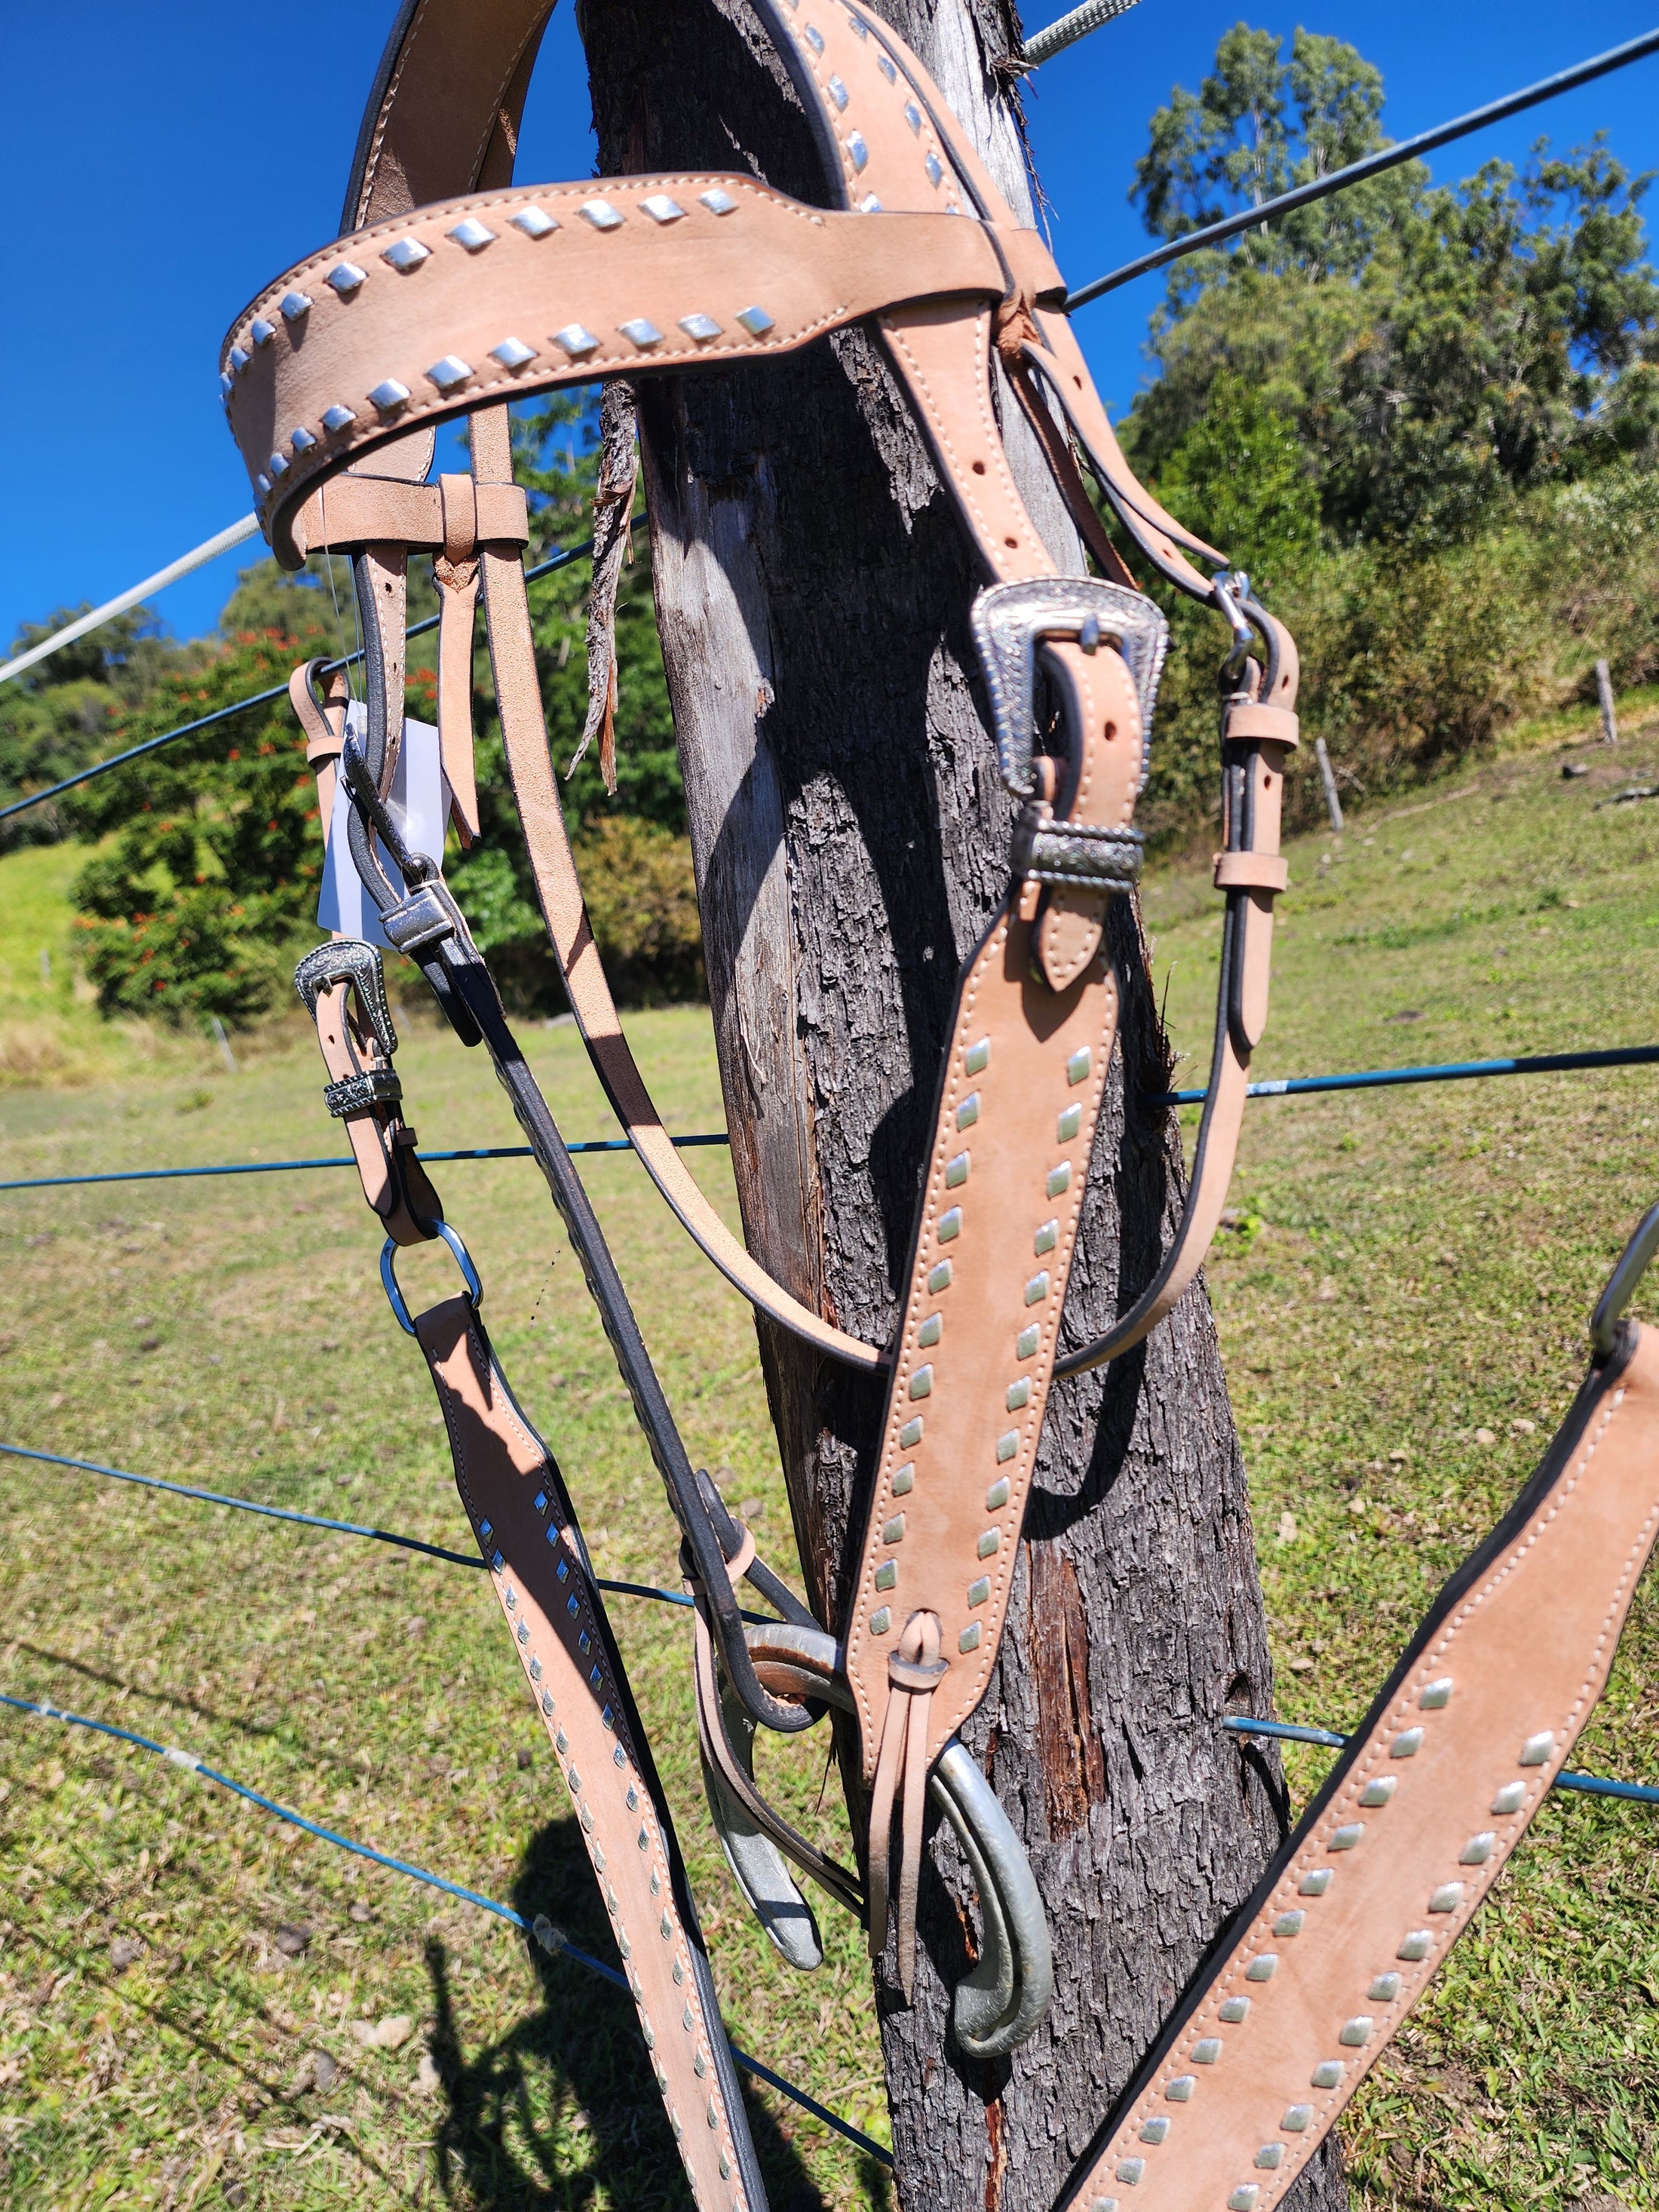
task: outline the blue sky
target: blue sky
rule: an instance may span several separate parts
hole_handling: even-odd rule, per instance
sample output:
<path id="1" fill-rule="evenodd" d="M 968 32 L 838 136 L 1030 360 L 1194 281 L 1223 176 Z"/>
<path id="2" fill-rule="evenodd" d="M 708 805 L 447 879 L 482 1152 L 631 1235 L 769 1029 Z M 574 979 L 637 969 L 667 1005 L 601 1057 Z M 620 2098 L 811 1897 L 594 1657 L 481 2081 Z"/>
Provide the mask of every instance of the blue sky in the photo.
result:
<path id="1" fill-rule="evenodd" d="M 75 0 L 59 10 L 7 7 L 0 21 L 0 298 L 5 301 L 0 399 L 9 429 L 0 446 L 0 642 L 58 605 L 108 598 L 246 512 L 249 498 L 216 399 L 216 351 L 222 331 L 258 287 L 336 233 L 347 164 L 393 0 L 288 0 L 281 6 L 178 0 L 145 8 Z M 1074 285 L 1131 258 L 1148 242 L 1126 198 L 1150 115 L 1178 82 L 1195 88 L 1225 27 L 1241 17 L 1287 35 L 1296 24 L 1350 40 L 1385 73 L 1389 134 L 1406 137 L 1650 28 L 1653 0 L 1605 0 L 1581 10 L 1524 0 L 1396 0 L 1386 9 L 1336 0 L 1300 14 L 1208 0 L 1142 0 L 1134 10 L 1043 67 L 1032 82 L 1029 112 L 1060 265 Z M 1434 174 L 1453 179 L 1495 155 L 1519 160 L 1541 131 L 1567 146 L 1602 128 L 1630 167 L 1659 167 L 1659 56 L 1437 155 Z M 555 14 L 526 118 L 518 173 L 525 180 L 583 176 L 593 167 L 586 82 L 570 0 Z M 1141 340 L 1164 281 L 1155 275 L 1080 312 L 1079 332 L 1112 412 L 1126 410 L 1146 372 Z M 157 607 L 179 635 L 207 629 L 253 549 L 244 548 L 168 591 Z M 1035 0 L 1030 28 L 1065 11 Z"/>

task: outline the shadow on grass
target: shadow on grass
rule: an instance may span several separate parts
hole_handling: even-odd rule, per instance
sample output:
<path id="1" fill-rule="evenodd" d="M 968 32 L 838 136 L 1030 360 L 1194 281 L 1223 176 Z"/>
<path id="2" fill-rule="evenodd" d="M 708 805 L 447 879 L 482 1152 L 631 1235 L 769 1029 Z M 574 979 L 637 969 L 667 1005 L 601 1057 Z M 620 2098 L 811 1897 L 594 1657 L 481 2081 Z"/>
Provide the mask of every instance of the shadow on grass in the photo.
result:
<path id="1" fill-rule="evenodd" d="M 690 2206 L 690 2196 L 629 1997 L 569 1960 L 547 1957 L 531 1943 L 543 2003 L 503 2036 L 467 2055 L 455 2018 L 446 1947 L 435 1939 L 426 1946 L 434 2018 L 430 2049 L 448 2106 L 434 2145 L 437 2182 L 447 2201 L 501 2212 L 551 2205 L 572 2212 L 601 2201 L 621 2212 Z M 514 1883 L 511 1900 L 527 1922 L 545 1911 L 580 1948 L 621 1968 L 575 1820 L 567 1816 L 538 1830 L 530 1839 Z M 745 2086 L 744 2103 L 774 2212 L 827 2212 L 823 2198 L 777 2124 Z"/>

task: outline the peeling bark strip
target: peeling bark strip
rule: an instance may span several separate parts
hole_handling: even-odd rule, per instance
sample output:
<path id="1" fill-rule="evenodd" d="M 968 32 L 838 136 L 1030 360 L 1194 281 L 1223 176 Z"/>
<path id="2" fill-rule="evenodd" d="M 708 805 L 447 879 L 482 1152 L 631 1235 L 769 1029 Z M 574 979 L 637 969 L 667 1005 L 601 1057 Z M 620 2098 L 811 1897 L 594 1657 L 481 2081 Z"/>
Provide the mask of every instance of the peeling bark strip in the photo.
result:
<path id="1" fill-rule="evenodd" d="M 1089 1687 L 1090 1638 L 1076 1568 L 1065 1553 L 1049 1543 L 1027 1544 L 1032 1616 L 1040 1631 L 1033 1638 L 1032 1660 L 1036 1689 L 1038 1750 L 1046 1786 L 1048 1826 L 1051 1841 L 1063 1842 L 1086 1823 L 1091 1806 L 1103 1802 L 1105 1795 L 1103 1753 L 1091 1721 Z"/>
<path id="2" fill-rule="evenodd" d="M 618 698 L 615 631 L 617 598 L 623 560 L 632 557 L 630 523 L 638 472 L 635 396 L 632 386 L 620 378 L 605 384 L 601 398 L 599 450 L 592 524 L 594 547 L 586 635 L 589 702 L 582 738 L 565 772 L 569 779 L 597 732 L 599 738 L 599 765 L 607 794 L 616 795 L 615 718 Z"/>
<path id="3" fill-rule="evenodd" d="M 1012 812 L 981 717 L 966 615 L 978 580 L 929 455 L 869 335 L 857 328 L 776 362 L 641 381 L 639 404 L 658 615 L 678 729 L 734 1168 L 750 1248 L 798 1297 L 872 1341 L 892 1329 L 957 970 L 1005 889 Z M 1057 1988 L 1049 2022 L 1010 2060 L 970 2068 L 948 2039 L 950 1990 L 969 1966 L 978 1904 L 948 1829 L 932 1836 L 923 1872 L 915 2004 L 905 2010 L 890 1972 L 877 1975 L 901 2206 L 1044 2212 L 1226 1915 L 1245 1897 L 1279 1832 L 1277 1766 L 1245 1759 L 1219 1726 L 1227 1711 L 1261 1710 L 1273 1688 L 1241 1462 L 1208 1307 L 1196 1289 L 1145 1346 L 1054 1393 L 996 1679 L 967 1735 L 1028 1848 L 1050 1914 Z M 747 167 L 809 201 L 820 194 L 804 120 L 744 0 L 580 0 L 603 170 Z M 1166 1063 L 1133 908 L 1117 902 L 1108 925 L 1123 980 L 1122 1024 L 1085 1210 L 1066 1327 L 1073 1343 L 1100 1330 L 1147 1277 L 1181 1211 L 1181 1159 L 1173 1121 L 1124 1102 L 1166 1087 Z M 762 1355 L 809 1588 L 823 1620 L 839 1624 L 878 1442 L 881 1384 L 846 1375 L 762 1323 Z M 921 52 L 1015 206 L 1030 209 L 1017 126 L 988 63 L 1019 43 L 1007 0 L 879 0 L 880 10 Z M 1014 452 L 1036 517 L 1065 567 L 1082 565 L 1024 447 Z M 1346 2201 L 1334 2156 L 1324 2156 L 1289 2201 L 1300 2212 L 1335 2212 Z M 842 1761 L 856 1830 L 864 1826 L 854 1770 Z"/>

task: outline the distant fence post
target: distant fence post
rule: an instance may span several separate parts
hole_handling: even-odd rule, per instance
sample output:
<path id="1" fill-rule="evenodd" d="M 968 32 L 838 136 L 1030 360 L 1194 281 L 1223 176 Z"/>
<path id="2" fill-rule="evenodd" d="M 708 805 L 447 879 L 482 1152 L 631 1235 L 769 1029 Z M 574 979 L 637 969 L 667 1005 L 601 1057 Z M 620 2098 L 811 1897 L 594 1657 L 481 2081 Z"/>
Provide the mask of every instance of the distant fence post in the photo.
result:
<path id="1" fill-rule="evenodd" d="M 228 1070 L 233 1075 L 238 1072 L 237 1064 L 224 1025 L 217 1014 L 210 1015 L 210 1028 Z"/>
<path id="2" fill-rule="evenodd" d="M 1333 831 L 1340 833 L 1344 830 L 1344 819 L 1334 778 L 1324 738 L 1321 736 L 1316 738 L 1316 750 L 1322 781 L 1328 816 Z"/>
<path id="3" fill-rule="evenodd" d="M 1615 707 L 1608 664 L 1605 659 L 1598 659 L 1595 664 L 1603 738 L 1606 743 L 1616 745 L 1619 741 Z"/>

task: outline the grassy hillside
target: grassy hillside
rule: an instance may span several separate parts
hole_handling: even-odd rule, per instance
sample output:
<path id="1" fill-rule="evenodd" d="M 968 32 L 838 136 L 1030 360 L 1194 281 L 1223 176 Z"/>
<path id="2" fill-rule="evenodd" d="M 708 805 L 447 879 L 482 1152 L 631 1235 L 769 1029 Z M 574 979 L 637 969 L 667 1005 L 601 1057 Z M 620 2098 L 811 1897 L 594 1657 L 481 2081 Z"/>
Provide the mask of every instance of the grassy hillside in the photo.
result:
<path id="1" fill-rule="evenodd" d="M 628 2007 L 497 1923 L 309 1841 L 161 1761 L 45 1722 L 0 1717 L 0 2200 L 36 2207 L 650 2206 L 683 2201 Z M 1231 1230 L 1208 1273 L 1249 1468 L 1284 1717 L 1346 1726 L 1439 1581 L 1512 1496 L 1582 1372 L 1587 1308 L 1630 1223 L 1659 1190 L 1659 1075 L 1643 1070 L 1261 1103 L 1250 1109 Z M 603 1916 L 491 1612 L 465 1571 L 15 1460 L 0 1462 L 1 1685 L 179 1743 L 282 1802 L 605 1946 Z M 435 1413 L 375 1279 L 375 1234 L 345 1172 L 7 1194 L 0 1229 L 11 1295 L 0 1374 L 5 1437 L 434 1539 L 465 1541 Z M 1608 804 L 1623 787 L 1659 780 L 1659 742 L 1641 738 L 1566 782 L 1555 752 L 1516 754 L 1292 853 L 1264 1076 L 1659 1037 L 1659 801 Z M 1652 1809 L 1559 1797 L 1346 2123 L 1356 2201 L 1368 2208 L 1659 2207 L 1659 1831 Z M 534 1170 L 511 1162 L 434 1171 L 484 1272 L 492 1330 L 524 1398 L 560 1453 L 604 1573 L 672 1580 L 674 1532 L 610 1356 Z M 883 2133 L 879 2062 L 856 1929 L 825 1905 L 826 1969 L 799 1978 L 770 1960 L 742 1911 L 699 1808 L 683 1616 L 618 1599 L 617 1624 L 677 1808 L 733 2037 L 863 2127 Z M 197 1046 L 0 1099 L 0 1176 L 335 1152 L 313 1049 L 278 1032 L 235 1078 Z M 739 1301 L 699 1264 L 633 1163 L 618 1157 L 587 1170 L 687 1439 L 781 1564 L 790 1536 L 750 1331 Z M 1207 1041 L 1218 931 L 1206 871 L 1176 869 L 1149 884 L 1145 908 L 1176 1041 L 1197 1056 Z M 1659 1782 L 1659 1608 L 1650 1577 L 1578 1765 Z M 515 1140 L 489 1068 L 416 1018 L 399 1063 L 425 1146 Z M 819 2126 L 764 2091 L 753 2106 L 775 2208 L 881 2204 L 879 2175 Z M 642 1015 L 633 1025 L 656 1091 L 680 1129 L 718 1127 L 721 1109 L 704 1012 Z M 569 1030 L 538 1032 L 532 1058 L 569 1134 L 614 1127 Z M 835 1839 L 842 1818 L 814 1748 L 769 1747 L 771 1783 L 799 1821 Z M 700 1152 L 694 1171 L 735 1220 L 724 1155 Z M 13 930 L 8 1018 L 29 983 L 29 939 Z M 448 1263 L 420 1253 L 405 1266 L 411 1297 L 439 1284 Z M 1322 1755 L 1296 1752 L 1288 1771 L 1305 1794 Z"/>

